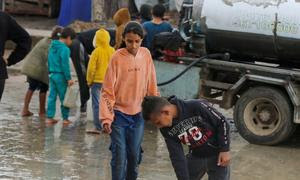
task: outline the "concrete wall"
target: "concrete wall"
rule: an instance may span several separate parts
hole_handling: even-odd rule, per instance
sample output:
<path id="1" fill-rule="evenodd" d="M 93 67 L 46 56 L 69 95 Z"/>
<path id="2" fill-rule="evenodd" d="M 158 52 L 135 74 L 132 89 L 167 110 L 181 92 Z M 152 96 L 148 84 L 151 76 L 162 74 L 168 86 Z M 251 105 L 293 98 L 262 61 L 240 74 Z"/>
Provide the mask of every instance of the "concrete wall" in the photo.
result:
<path id="1" fill-rule="evenodd" d="M 182 76 L 175 81 L 167 85 L 159 87 L 160 93 L 161 91 L 161 96 L 165 97 L 173 95 L 175 95 L 180 98 L 185 99 L 197 98 L 198 96 L 199 89 L 200 75 L 199 77 L 200 72 L 200 68 L 198 67 L 193 67 L 187 72 Z M 186 65 L 183 65 L 165 62 L 158 61 L 154 61 L 154 62 L 156 68 L 157 78 L 159 83 L 164 82 L 172 78 L 178 74 L 186 68 Z"/>
<path id="2" fill-rule="evenodd" d="M 104 8 L 104 0 L 93 0 L 92 3 L 92 21 L 102 21 L 106 20 L 106 18 Z"/>

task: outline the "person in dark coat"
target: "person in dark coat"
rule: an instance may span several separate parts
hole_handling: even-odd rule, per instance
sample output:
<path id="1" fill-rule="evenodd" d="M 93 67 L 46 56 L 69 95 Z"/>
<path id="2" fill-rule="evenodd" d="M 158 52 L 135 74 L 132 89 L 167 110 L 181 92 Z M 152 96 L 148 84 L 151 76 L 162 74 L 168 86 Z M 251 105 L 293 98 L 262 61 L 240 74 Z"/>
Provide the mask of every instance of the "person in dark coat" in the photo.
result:
<path id="1" fill-rule="evenodd" d="M 5 84 L 5 81 L 8 77 L 7 70 L 7 66 L 10 66 L 15 64 L 22 60 L 27 54 L 30 50 L 31 46 L 31 39 L 28 33 L 8 14 L 4 12 L 0 11 L 0 102 L 2 96 Z M 7 59 L 4 59 L 5 42 L 9 40 L 11 40 L 16 43 L 16 47 Z"/>
<path id="2" fill-rule="evenodd" d="M 73 41 L 71 47 L 70 45 L 71 53 L 71 57 L 76 73 L 78 78 L 80 94 L 81 106 L 81 112 L 86 112 L 86 103 L 88 100 L 90 96 L 89 92 L 89 88 L 86 81 L 86 75 L 87 65 L 89 57 L 83 45 L 78 38 L 75 38 Z"/>
<path id="3" fill-rule="evenodd" d="M 88 100 L 90 97 L 89 88 L 86 81 L 86 76 L 88 63 L 89 59 L 89 55 L 93 52 L 94 48 L 93 41 L 95 34 L 98 29 L 92 29 L 90 30 L 78 33 L 76 38 L 74 39 L 70 48 L 71 50 L 71 57 L 78 79 L 80 89 L 81 107 L 81 112 L 86 112 L 86 104 Z M 113 47 L 114 44 L 114 40 L 115 32 L 113 29 L 108 29 L 109 34 L 110 32 L 111 39 L 110 43 Z"/>

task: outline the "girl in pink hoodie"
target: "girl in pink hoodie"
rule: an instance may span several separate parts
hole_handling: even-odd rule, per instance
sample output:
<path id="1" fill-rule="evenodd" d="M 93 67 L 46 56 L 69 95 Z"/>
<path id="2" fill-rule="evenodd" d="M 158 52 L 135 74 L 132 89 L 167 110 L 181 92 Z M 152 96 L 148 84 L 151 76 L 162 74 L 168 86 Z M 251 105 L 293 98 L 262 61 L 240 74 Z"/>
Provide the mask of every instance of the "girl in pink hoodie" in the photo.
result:
<path id="1" fill-rule="evenodd" d="M 144 121 L 141 114 L 141 104 L 145 96 L 150 95 L 156 96 L 159 95 L 157 87 L 156 74 L 152 58 L 148 49 L 141 47 L 141 44 L 144 36 L 142 26 L 136 22 L 129 22 L 124 29 L 123 38 L 126 47 L 116 51 L 113 55 L 106 73 L 101 94 L 100 107 L 100 118 L 103 126 L 104 132 L 110 134 L 111 138 L 111 145 L 110 149 L 112 153 L 111 168 L 112 166 L 112 180 L 121 180 L 128 179 L 132 180 L 137 179 L 138 173 L 138 165 L 141 160 L 141 144 L 143 139 L 144 129 Z"/>

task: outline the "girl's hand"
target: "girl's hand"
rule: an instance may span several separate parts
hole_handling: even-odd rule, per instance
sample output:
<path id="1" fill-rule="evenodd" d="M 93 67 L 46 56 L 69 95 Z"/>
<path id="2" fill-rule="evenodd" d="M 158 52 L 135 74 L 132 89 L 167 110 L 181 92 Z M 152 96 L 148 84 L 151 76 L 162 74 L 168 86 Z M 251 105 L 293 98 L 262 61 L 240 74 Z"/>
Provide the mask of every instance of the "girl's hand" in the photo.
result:
<path id="1" fill-rule="evenodd" d="M 74 83 L 74 81 L 72 80 L 68 80 L 68 86 L 72 86 Z"/>

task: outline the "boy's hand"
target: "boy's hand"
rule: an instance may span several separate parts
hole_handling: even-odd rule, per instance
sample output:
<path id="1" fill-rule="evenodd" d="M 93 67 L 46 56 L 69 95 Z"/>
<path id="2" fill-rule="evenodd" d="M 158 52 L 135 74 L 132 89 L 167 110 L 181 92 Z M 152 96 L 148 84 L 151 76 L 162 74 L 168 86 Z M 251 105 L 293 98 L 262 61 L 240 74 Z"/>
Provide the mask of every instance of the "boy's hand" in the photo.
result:
<path id="1" fill-rule="evenodd" d="M 5 59 L 3 59 L 6 65 L 8 64 L 8 60 L 4 58 Z"/>
<path id="2" fill-rule="evenodd" d="M 106 123 L 104 124 L 103 125 L 103 132 L 107 134 L 111 134 L 112 130 L 111 129 L 111 125 L 107 123 Z"/>
<path id="3" fill-rule="evenodd" d="M 72 80 L 68 80 L 68 86 L 72 86 L 74 83 L 74 81 Z"/>
<path id="4" fill-rule="evenodd" d="M 228 152 L 220 152 L 219 154 L 218 161 L 217 165 L 220 166 L 221 166 L 225 167 L 229 165 L 231 157 L 230 159 L 230 153 Z"/>

